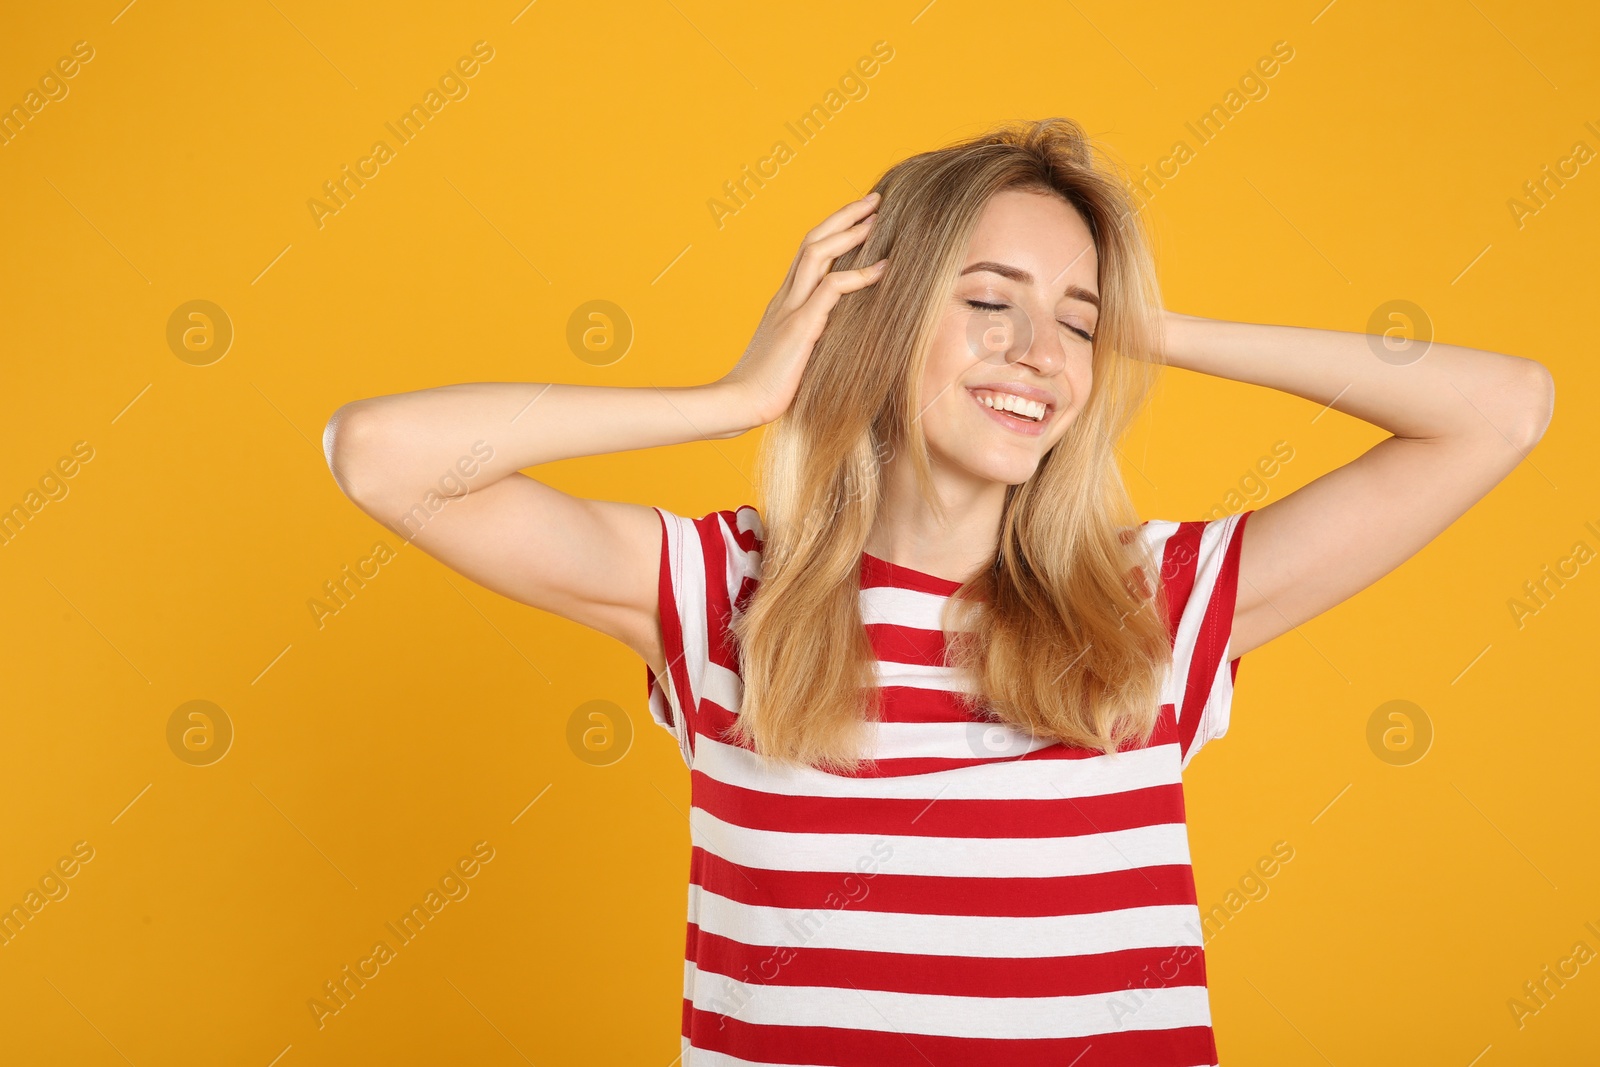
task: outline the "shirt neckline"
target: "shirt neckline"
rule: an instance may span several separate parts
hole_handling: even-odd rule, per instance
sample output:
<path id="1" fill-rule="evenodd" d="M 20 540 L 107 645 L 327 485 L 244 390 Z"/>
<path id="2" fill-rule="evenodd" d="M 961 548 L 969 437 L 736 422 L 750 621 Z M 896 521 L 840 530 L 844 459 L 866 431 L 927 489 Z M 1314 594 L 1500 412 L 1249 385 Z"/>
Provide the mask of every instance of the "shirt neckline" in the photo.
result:
<path id="1" fill-rule="evenodd" d="M 894 563 L 862 551 L 862 576 L 869 576 L 884 584 L 947 596 L 958 590 L 963 583 Z"/>

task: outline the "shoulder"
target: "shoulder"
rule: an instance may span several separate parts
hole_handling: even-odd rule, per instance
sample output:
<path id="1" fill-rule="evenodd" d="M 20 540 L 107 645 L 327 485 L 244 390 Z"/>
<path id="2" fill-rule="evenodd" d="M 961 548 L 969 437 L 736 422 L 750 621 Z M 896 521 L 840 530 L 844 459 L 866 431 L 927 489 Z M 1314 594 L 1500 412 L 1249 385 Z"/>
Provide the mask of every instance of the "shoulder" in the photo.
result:
<path id="1" fill-rule="evenodd" d="M 1173 624 L 1186 614 L 1227 598 L 1231 607 L 1245 522 L 1252 510 L 1217 517 L 1189 520 L 1150 519 L 1134 530 L 1124 532 L 1124 539 L 1137 538 L 1141 546 L 1148 549 L 1150 562 L 1156 566 L 1167 598 Z"/>
<path id="2" fill-rule="evenodd" d="M 752 551 L 759 551 L 765 538 L 765 527 L 756 506 L 745 504 L 729 511 L 717 513 L 733 532 L 740 543 Z"/>
<path id="3" fill-rule="evenodd" d="M 1236 549 L 1242 526 L 1250 510 L 1219 517 L 1189 520 L 1149 519 L 1142 522 L 1140 526 L 1123 532 L 1125 542 L 1135 538 L 1160 561 L 1164 578 L 1170 579 L 1200 569 L 1218 557 Z"/>
<path id="4" fill-rule="evenodd" d="M 659 506 L 653 507 L 668 527 L 676 527 L 687 532 L 692 528 L 697 538 L 709 535 L 731 538 L 748 548 L 758 548 L 765 535 L 765 528 L 756 506 L 745 504 L 740 506 L 710 512 L 698 517 L 680 515 Z"/>
<path id="5" fill-rule="evenodd" d="M 759 512 L 753 505 L 745 504 L 737 507 L 713 511 L 697 517 L 681 515 L 660 506 L 653 506 L 667 532 L 701 542 L 714 542 L 719 540 L 747 551 L 759 551 L 765 536 L 765 529 Z"/>
<path id="6" fill-rule="evenodd" d="M 745 504 L 692 517 L 680 515 L 660 507 L 655 508 L 663 524 L 663 577 L 704 589 L 706 595 L 716 601 L 719 593 L 738 600 L 758 580 L 765 530 L 759 511 L 753 505 Z"/>
<path id="7" fill-rule="evenodd" d="M 724 549 L 743 556 L 759 556 L 765 540 L 765 528 L 759 512 L 753 505 L 746 504 L 732 508 L 711 512 L 693 521 L 699 539 L 713 545 L 720 541 Z"/>

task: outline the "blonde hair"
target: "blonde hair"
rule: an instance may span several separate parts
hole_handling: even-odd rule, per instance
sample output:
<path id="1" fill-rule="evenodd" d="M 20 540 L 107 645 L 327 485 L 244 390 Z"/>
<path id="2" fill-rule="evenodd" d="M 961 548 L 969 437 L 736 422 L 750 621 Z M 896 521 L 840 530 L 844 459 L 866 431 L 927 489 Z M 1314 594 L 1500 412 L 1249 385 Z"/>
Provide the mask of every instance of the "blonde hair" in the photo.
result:
<path id="1" fill-rule="evenodd" d="M 1097 159 L 1080 126 L 1065 117 L 1001 125 L 979 136 L 904 159 L 882 174 L 877 221 L 865 242 L 837 258 L 840 271 L 890 257 L 878 282 L 841 298 L 817 342 L 789 409 L 767 428 L 761 449 L 764 539 L 761 580 L 732 625 L 739 649 L 744 698 L 727 738 L 770 759 L 850 774 L 862 764 L 881 707 L 871 646 L 859 608 L 861 555 L 879 506 L 883 465 L 890 454 L 910 461 L 924 495 L 937 506 L 925 440 L 918 429 L 919 395 L 927 353 L 980 215 L 991 197 L 1005 189 L 1032 189 L 1060 196 L 1081 214 L 1095 243 L 1101 304 L 1093 346 L 1091 394 L 1075 420 L 1026 481 L 1007 489 L 995 562 L 951 595 L 943 622 L 951 665 L 965 672 L 976 692 L 962 696 L 974 716 L 1105 753 L 1148 741 L 1157 720 L 1163 671 L 1171 653 L 1163 584 L 1145 577 L 1151 562 L 1134 532 L 1138 520 L 1117 466 L 1116 444 L 1147 399 L 1160 357 L 1160 299 L 1151 252 L 1119 170 Z"/>

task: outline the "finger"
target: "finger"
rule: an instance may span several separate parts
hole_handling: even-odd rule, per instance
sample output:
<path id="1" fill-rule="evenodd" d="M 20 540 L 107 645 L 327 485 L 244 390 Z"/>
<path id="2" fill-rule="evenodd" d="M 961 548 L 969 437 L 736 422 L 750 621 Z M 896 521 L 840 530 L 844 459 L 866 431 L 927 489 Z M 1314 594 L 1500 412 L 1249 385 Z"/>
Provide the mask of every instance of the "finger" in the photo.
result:
<path id="1" fill-rule="evenodd" d="M 831 273 L 816 289 L 810 301 L 786 320 L 780 330 L 784 346 L 806 353 L 807 360 L 827 324 L 831 312 L 843 293 L 855 291 L 873 283 L 883 274 L 888 260 L 881 260 L 867 267 Z"/>
<path id="2" fill-rule="evenodd" d="M 849 228 L 807 244 L 796 258 L 788 304 L 792 307 L 802 306 L 810 297 L 824 277 L 831 272 L 834 260 L 865 241 L 878 218 L 875 212 Z"/>
<path id="3" fill-rule="evenodd" d="M 875 190 L 866 196 L 845 205 L 831 214 L 806 234 L 802 241 L 802 246 L 815 240 L 822 239 L 847 228 L 874 212 L 879 205 L 879 194 Z"/>
<path id="4" fill-rule="evenodd" d="M 865 197 L 845 205 L 830 215 L 806 234 L 780 285 L 775 299 L 778 306 L 785 310 L 792 310 L 802 305 L 814 288 L 819 271 L 802 284 L 800 280 L 802 261 L 810 245 L 851 228 L 872 215 L 876 211 L 881 195 L 874 191 Z"/>
<path id="5" fill-rule="evenodd" d="M 829 238 L 858 224 L 877 210 L 882 195 L 875 190 L 864 197 L 845 205 L 831 214 L 804 235 L 785 283 L 793 285 L 800 259 L 809 246 Z"/>
<path id="6" fill-rule="evenodd" d="M 857 291 L 877 282 L 883 275 L 887 266 L 887 258 L 865 267 L 829 272 L 816 287 L 811 297 L 800 313 L 808 318 L 825 321 L 843 294 Z M 822 322 L 814 322 L 816 329 L 820 332 Z"/>
<path id="7" fill-rule="evenodd" d="M 791 309 L 801 306 L 809 299 L 824 276 L 831 271 L 836 259 L 864 241 L 875 223 L 875 213 L 849 228 L 805 245 L 794 261 L 794 276 L 787 303 Z"/>

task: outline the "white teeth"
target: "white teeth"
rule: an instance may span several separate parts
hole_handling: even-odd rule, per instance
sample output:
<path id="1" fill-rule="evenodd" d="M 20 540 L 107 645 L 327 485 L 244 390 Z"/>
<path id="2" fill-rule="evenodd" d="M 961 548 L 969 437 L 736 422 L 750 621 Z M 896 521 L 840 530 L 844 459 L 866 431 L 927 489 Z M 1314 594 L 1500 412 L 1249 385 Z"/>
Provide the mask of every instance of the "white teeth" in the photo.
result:
<path id="1" fill-rule="evenodd" d="M 1042 403 L 1025 399 L 1009 393 L 993 394 L 984 394 L 975 394 L 980 401 L 993 409 L 1011 412 L 1037 421 L 1043 419 L 1047 407 Z"/>

